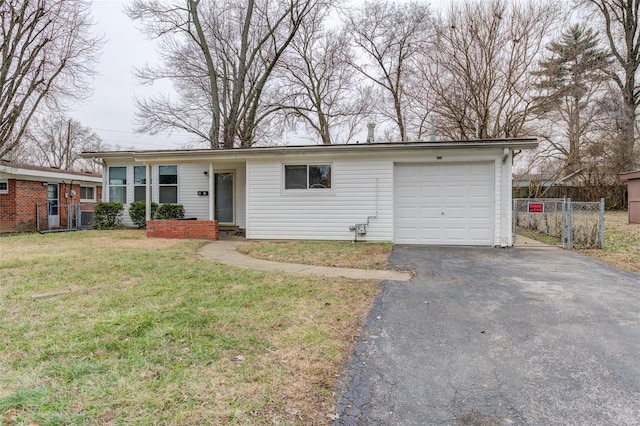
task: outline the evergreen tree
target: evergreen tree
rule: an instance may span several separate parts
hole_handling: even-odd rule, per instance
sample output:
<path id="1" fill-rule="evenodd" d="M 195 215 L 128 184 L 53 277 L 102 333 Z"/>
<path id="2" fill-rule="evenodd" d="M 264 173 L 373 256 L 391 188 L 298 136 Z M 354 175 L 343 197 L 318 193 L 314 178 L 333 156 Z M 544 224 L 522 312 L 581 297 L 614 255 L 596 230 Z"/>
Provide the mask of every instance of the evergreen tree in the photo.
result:
<path id="1" fill-rule="evenodd" d="M 600 91 L 603 82 L 609 79 L 607 72 L 612 63 L 610 53 L 599 47 L 598 33 L 583 25 L 576 24 L 563 33 L 559 40 L 551 42 L 547 48 L 551 55 L 539 62 L 539 70 L 533 74 L 540 78 L 536 86 L 540 93 L 536 100 L 536 110 L 541 118 L 549 119 L 563 126 L 565 143 L 551 142 L 566 158 L 565 167 L 567 174 L 573 173 L 579 170 L 581 162 L 581 148 L 585 135 L 589 132 L 598 108 L 594 98 Z"/>

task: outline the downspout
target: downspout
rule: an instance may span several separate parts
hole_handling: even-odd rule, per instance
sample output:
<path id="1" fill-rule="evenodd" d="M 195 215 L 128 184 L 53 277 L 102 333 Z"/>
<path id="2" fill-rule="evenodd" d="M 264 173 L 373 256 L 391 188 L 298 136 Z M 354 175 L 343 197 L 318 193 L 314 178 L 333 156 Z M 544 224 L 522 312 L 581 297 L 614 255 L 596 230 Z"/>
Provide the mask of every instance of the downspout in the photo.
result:
<path id="1" fill-rule="evenodd" d="M 508 162 L 510 155 L 510 149 L 505 147 L 503 150 L 501 173 L 502 188 L 501 201 L 502 205 L 501 212 L 501 247 L 506 248 L 509 244 L 509 238 L 508 233 L 510 227 L 507 227 L 509 203 L 507 202 L 509 197 L 507 196 L 509 190 L 508 186 L 509 178 L 508 180 L 509 170 Z"/>
<path id="2" fill-rule="evenodd" d="M 106 202 L 106 198 L 108 193 L 107 178 L 107 172 L 108 172 L 106 160 L 102 159 L 101 158 L 100 163 L 102 167 L 102 184 L 100 201 L 105 202 Z M 95 162 L 95 157 L 94 160 Z"/>

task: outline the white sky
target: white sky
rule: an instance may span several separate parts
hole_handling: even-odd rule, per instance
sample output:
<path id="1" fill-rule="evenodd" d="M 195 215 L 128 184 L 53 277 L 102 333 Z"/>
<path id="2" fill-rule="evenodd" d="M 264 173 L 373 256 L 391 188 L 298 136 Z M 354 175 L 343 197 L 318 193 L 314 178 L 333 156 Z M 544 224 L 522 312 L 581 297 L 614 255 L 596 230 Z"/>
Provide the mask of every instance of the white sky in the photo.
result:
<path id="1" fill-rule="evenodd" d="M 170 85 L 166 82 L 149 87 L 139 85 L 133 75 L 134 67 L 140 67 L 146 63 L 157 64 L 157 58 L 154 42 L 145 38 L 135 25 L 123 11 L 126 0 L 94 0 L 92 6 L 92 15 L 96 24 L 93 31 L 104 37 L 105 42 L 101 58 L 93 84 L 93 94 L 89 99 L 75 106 L 69 112 L 70 116 L 95 131 L 111 149 L 135 149 L 139 150 L 179 148 L 190 142 L 188 133 L 180 132 L 152 136 L 135 133 L 133 127 L 135 111 L 134 96 L 143 97 L 154 93 L 170 91 Z M 442 4 L 453 0 L 433 0 L 430 4 Z M 306 143 L 297 137 L 295 143 Z"/>
<path id="2" fill-rule="evenodd" d="M 123 149 L 152 149 L 177 148 L 188 142 L 188 136 L 181 134 L 151 136 L 134 133 L 133 124 L 135 110 L 134 95 L 139 97 L 161 91 L 166 92 L 170 86 L 162 84 L 150 87 L 138 85 L 133 75 L 133 69 L 147 63 L 156 63 L 155 49 L 153 41 L 147 40 L 123 11 L 125 0 L 94 0 L 92 7 L 93 18 L 96 23 L 94 31 L 105 38 L 105 43 L 93 85 L 93 94 L 88 100 L 75 106 L 70 112 L 70 116 L 80 121 L 82 125 L 92 128 L 114 150 L 118 144 Z"/>

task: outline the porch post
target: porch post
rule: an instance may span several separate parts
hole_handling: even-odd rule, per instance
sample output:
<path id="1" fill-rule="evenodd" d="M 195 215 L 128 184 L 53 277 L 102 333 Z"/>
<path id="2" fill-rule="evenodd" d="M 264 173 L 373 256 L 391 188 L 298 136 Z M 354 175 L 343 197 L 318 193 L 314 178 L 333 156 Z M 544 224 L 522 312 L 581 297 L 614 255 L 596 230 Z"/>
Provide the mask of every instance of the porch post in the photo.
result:
<path id="1" fill-rule="evenodd" d="M 215 181 L 214 166 L 213 161 L 209 163 L 208 175 L 209 179 L 208 183 L 209 185 L 208 189 L 209 197 L 209 220 L 215 220 L 215 192 L 214 194 L 215 187 L 214 185 Z"/>
<path id="2" fill-rule="evenodd" d="M 151 201 L 152 197 L 151 186 L 151 165 L 147 163 L 145 169 L 146 174 L 145 179 L 145 193 L 146 199 L 145 220 L 150 222 L 151 218 Z"/>

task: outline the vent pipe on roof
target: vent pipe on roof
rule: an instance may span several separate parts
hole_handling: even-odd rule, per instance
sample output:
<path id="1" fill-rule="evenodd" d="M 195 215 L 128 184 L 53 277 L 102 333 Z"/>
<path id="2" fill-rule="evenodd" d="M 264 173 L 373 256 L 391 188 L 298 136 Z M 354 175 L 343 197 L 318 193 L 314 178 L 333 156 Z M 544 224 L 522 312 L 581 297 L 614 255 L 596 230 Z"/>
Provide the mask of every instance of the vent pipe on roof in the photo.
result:
<path id="1" fill-rule="evenodd" d="M 368 134 L 366 142 L 369 143 L 374 143 L 375 141 L 374 135 L 375 123 L 373 122 L 369 122 L 367 126 L 368 128 Z"/>

